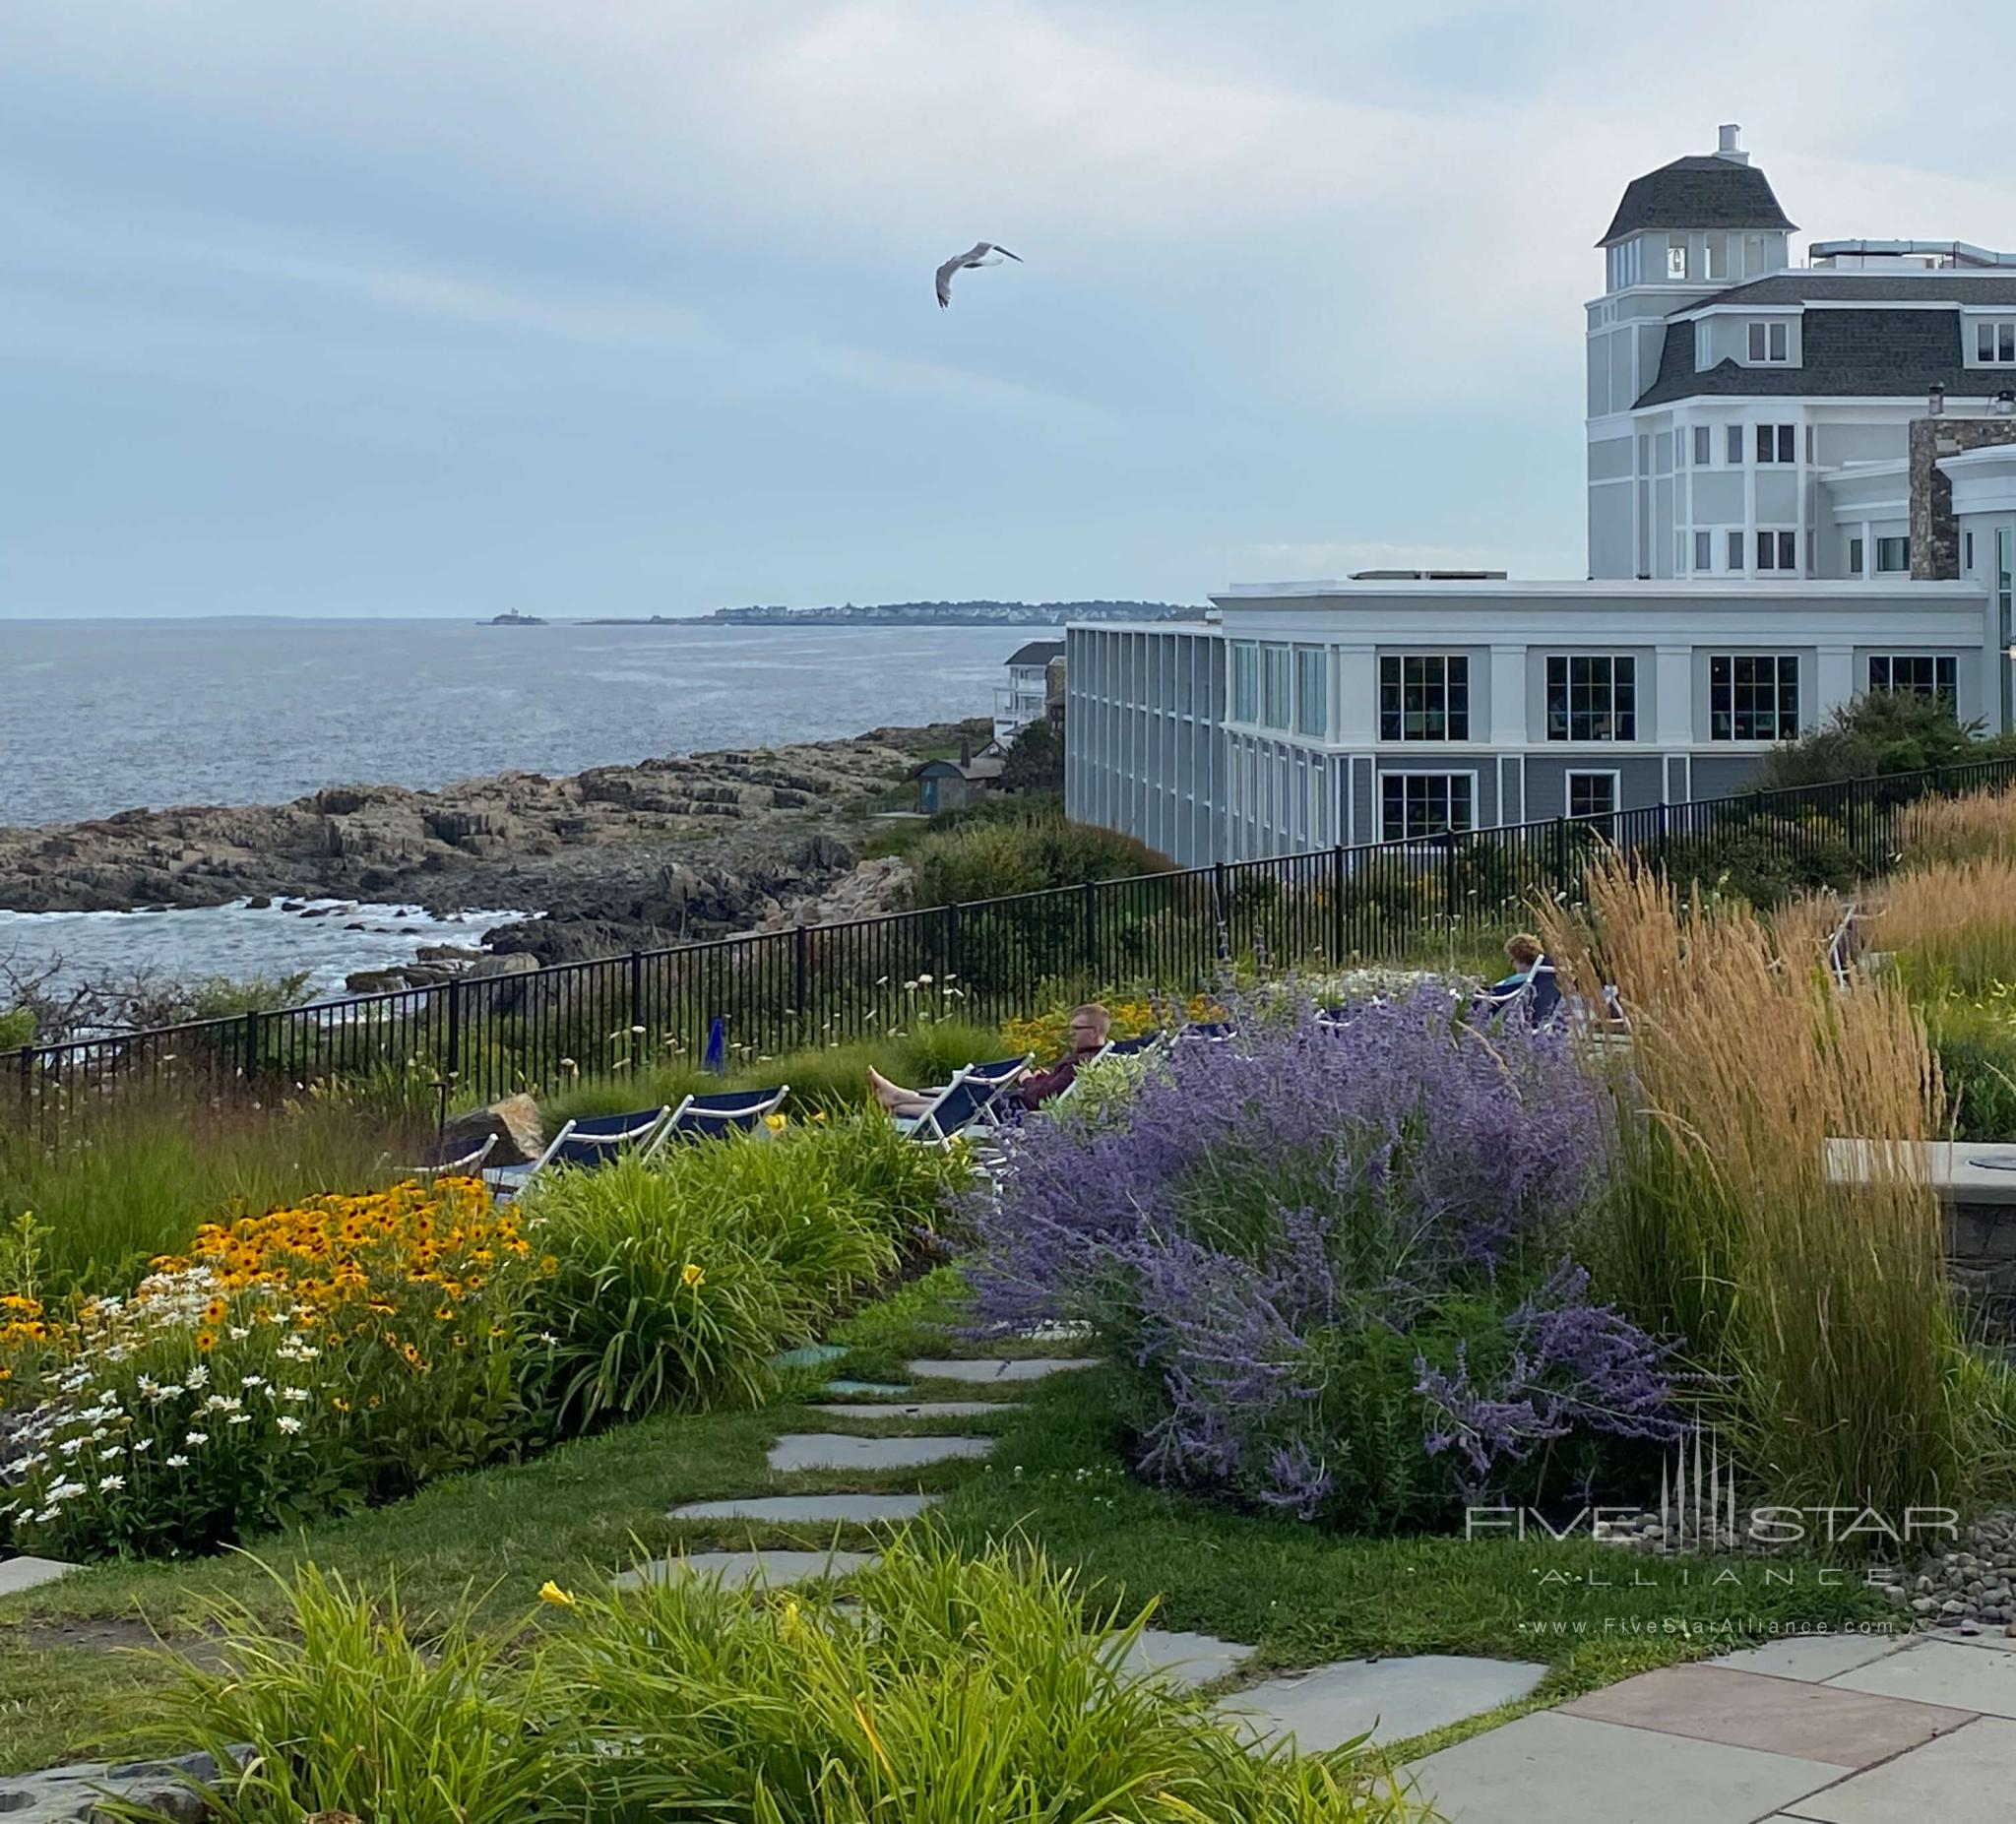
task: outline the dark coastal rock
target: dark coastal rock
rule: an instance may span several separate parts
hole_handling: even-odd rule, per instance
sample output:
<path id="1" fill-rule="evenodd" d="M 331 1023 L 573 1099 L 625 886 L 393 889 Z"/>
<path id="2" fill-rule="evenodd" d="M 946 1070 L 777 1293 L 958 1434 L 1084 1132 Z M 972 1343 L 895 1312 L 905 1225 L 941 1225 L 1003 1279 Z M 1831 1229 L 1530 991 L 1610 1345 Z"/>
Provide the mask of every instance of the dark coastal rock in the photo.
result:
<path id="1" fill-rule="evenodd" d="M 36 829 L 0 828 L 0 909 L 38 912 L 215 906 L 245 898 L 299 912 L 308 899 L 340 899 L 351 916 L 360 898 L 413 901 L 437 911 L 471 906 L 515 907 L 564 920 L 625 926 L 642 946 L 748 928 L 835 886 L 854 857 L 817 827 L 823 820 L 861 813 L 907 777 L 920 752 L 977 732 L 971 724 L 941 724 L 927 729 L 882 730 L 861 739 L 660 759 L 556 779 L 516 771 L 424 792 L 391 786 L 342 785 L 279 806 L 183 806 Z"/>

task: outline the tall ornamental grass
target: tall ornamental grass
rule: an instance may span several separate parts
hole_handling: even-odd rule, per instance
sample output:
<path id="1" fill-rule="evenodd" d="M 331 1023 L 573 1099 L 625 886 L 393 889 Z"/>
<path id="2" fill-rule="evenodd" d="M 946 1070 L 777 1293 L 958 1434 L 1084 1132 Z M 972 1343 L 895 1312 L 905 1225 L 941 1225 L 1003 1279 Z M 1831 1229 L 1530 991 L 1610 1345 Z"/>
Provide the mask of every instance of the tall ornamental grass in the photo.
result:
<path id="1" fill-rule="evenodd" d="M 1893 876 L 1870 896 L 1868 922 L 1869 942 L 1877 949 L 1894 953 L 1907 982 L 1924 997 L 1951 994 L 1975 996 L 2016 981 L 2016 852 L 1935 862 Z"/>
<path id="2" fill-rule="evenodd" d="M 49 1137 L 0 1124 L 0 1223 L 32 1211 L 43 1232 L 43 1270 L 49 1287 L 110 1292 L 131 1289 L 155 1256 L 183 1252 L 202 1224 L 286 1205 L 327 1191 L 370 1191 L 392 1185 L 418 1155 L 425 1133 L 333 1095 L 312 1094 L 269 1107 L 211 1102 L 137 1086 L 120 1088 L 114 1101 Z"/>
<path id="3" fill-rule="evenodd" d="M 1399 1824 L 1425 1816 L 1356 1742 L 1323 1758 L 1249 1752 L 1206 1701 L 1128 1660 L 1145 1619 L 1088 1607 L 1072 1577 L 1035 1554 L 996 1548 L 969 1561 L 935 1541 L 912 1538 L 855 1581 L 856 1607 L 819 1592 L 727 1591 L 694 1578 L 612 1595 L 546 1588 L 545 1626 L 482 1636 L 461 1614 L 425 1631 L 407 1610 L 309 1569 L 291 1586 L 290 1621 L 275 1628 L 241 1607 L 222 1615 L 221 1668 L 182 1662 L 165 1728 L 178 1748 L 252 1752 L 211 1798 L 221 1824 L 298 1824 L 303 1816 L 348 1815 L 388 1824 L 618 1824 L 649 1818 L 671 1824 Z"/>
<path id="4" fill-rule="evenodd" d="M 1904 865 L 1914 868 L 1983 859 L 2016 861 L 2016 791 L 1996 787 L 1950 797 L 1926 796 L 1902 809 L 1897 820 L 1897 847 Z"/>
<path id="5" fill-rule="evenodd" d="M 1899 983 L 1858 980 L 1838 991 L 1823 962 L 1836 912 L 1826 901 L 1790 905 L 1769 923 L 1740 904 L 1676 904 L 1664 879 L 1613 858 L 1591 871 L 1584 910 L 1544 912 L 1547 942 L 1567 981 L 1584 993 L 1612 981 L 1632 1014 L 1632 1044 L 1610 1052 L 1620 1160 L 1614 1207 L 1596 1230 L 1594 1268 L 1640 1324 L 1686 1341 L 1701 1405 L 1769 1498 L 1797 1505 L 1871 1505 L 1894 1517 L 1908 1506 L 1959 1502 L 2006 1465 L 1998 1379 L 1977 1370 L 1944 1270 L 1940 1211 L 1913 1149 L 1940 1131 L 1941 1088 L 1922 1023 Z M 1858 1182 L 1829 1176 L 1828 1141 L 1859 1139 L 1866 1172 Z"/>

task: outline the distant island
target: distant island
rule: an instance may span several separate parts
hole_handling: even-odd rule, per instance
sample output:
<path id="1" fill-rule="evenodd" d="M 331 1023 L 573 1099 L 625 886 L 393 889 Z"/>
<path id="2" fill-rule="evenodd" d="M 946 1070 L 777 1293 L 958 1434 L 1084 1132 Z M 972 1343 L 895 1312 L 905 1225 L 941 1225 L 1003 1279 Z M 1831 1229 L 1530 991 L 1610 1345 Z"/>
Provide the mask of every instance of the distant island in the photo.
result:
<path id="1" fill-rule="evenodd" d="M 506 611 L 493 617 L 488 624 L 496 626 L 541 626 L 547 624 L 543 619 L 515 611 Z"/>
<path id="2" fill-rule="evenodd" d="M 590 625 L 790 625 L 813 624 L 1060 625 L 1073 620 L 1202 620 L 1205 607 L 1137 600 L 1082 600 L 1034 603 L 983 599 L 865 604 L 848 603 L 805 608 L 769 605 L 719 608 L 697 616 L 604 617 L 589 621 Z"/>

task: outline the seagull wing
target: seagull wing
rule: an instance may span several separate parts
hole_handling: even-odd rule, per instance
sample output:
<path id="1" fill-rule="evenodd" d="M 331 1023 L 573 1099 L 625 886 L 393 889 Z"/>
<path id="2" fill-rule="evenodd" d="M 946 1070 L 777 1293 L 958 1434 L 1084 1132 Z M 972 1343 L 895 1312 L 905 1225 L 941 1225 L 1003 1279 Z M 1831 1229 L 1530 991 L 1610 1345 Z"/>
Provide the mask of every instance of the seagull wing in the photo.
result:
<path id="1" fill-rule="evenodd" d="M 949 307 L 951 282 L 954 275 L 963 264 L 963 257 L 956 257 L 937 267 L 935 277 L 935 290 L 938 303 L 941 308 Z"/>
<path id="2" fill-rule="evenodd" d="M 992 251 L 1004 255 L 1009 259 L 1015 260 L 1019 263 L 1023 263 L 1020 256 L 997 244 L 989 244 Z"/>

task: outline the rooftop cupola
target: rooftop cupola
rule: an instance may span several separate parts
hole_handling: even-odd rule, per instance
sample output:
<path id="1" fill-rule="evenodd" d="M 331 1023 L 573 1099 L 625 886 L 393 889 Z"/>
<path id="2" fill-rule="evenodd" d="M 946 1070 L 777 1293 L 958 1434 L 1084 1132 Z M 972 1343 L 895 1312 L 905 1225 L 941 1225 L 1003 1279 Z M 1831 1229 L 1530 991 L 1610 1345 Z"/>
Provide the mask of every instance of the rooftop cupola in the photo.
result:
<path id="1" fill-rule="evenodd" d="M 1788 264 L 1788 237 L 1796 227 L 1784 213 L 1766 177 L 1739 145 L 1740 128 L 1729 123 L 1719 127 L 1715 153 L 1683 157 L 1630 181 L 1599 245 L 1607 251 L 1606 291 L 1615 292 L 1640 284 L 1689 284 L 1705 289 L 1782 269 Z"/>

